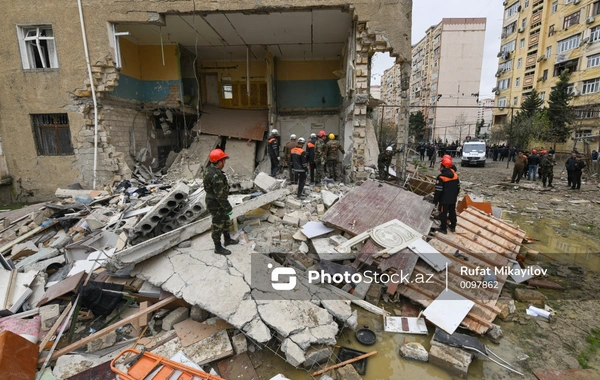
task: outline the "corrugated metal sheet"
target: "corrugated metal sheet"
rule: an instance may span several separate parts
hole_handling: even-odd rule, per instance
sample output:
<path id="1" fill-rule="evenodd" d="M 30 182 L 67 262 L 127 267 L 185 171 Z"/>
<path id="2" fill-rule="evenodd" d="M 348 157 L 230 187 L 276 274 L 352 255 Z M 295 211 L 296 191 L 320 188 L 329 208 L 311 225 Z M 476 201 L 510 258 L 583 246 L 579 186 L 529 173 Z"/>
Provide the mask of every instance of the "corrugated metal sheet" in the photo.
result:
<path id="1" fill-rule="evenodd" d="M 434 207 L 430 202 L 423 201 L 422 197 L 397 186 L 377 181 L 366 181 L 361 186 L 357 187 L 348 193 L 328 210 L 321 219 L 322 222 L 327 223 L 351 234 L 357 235 L 381 224 L 397 219 L 424 235 L 428 233 L 432 224 L 429 218 Z"/>
<path id="2" fill-rule="evenodd" d="M 226 109 L 208 105 L 204 105 L 202 111 L 202 115 L 200 119 L 200 129 L 201 133 L 213 135 L 263 141 L 265 131 L 267 130 L 268 120 L 268 110 L 248 110 Z"/>

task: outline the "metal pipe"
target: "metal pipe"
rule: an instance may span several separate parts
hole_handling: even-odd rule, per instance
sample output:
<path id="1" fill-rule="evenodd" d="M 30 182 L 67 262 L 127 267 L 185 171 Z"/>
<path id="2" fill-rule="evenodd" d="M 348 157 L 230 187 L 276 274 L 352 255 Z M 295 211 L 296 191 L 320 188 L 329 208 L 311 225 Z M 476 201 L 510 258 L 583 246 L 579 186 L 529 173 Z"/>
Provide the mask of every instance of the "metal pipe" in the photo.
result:
<path id="1" fill-rule="evenodd" d="M 246 82 L 247 96 L 249 100 L 250 98 L 250 48 L 248 44 L 247 48 L 247 52 L 246 71 Z M 249 103 L 250 105 L 250 100 Z"/>
<path id="2" fill-rule="evenodd" d="M 98 110 L 97 101 L 93 79 L 90 61 L 85 27 L 82 8 L 81 0 L 77 0 L 79 12 L 85 55 L 89 78 L 94 108 L 94 148 L 93 171 L 93 181 L 92 188 L 95 189 L 97 180 L 97 168 L 98 136 Z"/>

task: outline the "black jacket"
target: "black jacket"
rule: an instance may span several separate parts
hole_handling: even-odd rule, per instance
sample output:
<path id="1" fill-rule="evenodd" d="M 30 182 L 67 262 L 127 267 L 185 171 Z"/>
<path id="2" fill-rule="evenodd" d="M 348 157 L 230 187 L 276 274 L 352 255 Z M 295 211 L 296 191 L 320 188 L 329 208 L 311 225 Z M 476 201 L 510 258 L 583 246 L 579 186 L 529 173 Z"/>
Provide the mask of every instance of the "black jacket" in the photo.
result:
<path id="1" fill-rule="evenodd" d="M 434 204 L 456 204 L 457 199 L 460 189 L 460 183 L 458 175 L 455 171 L 450 168 L 444 168 L 441 173 L 437 177 L 437 181 L 435 187 L 434 200 Z"/>
<path id="2" fill-rule="evenodd" d="M 310 139 L 307 144 L 307 150 L 308 158 L 308 162 L 312 164 L 313 163 L 315 162 L 315 154 L 316 138 L 314 139 Z"/>
<path id="3" fill-rule="evenodd" d="M 308 171 L 307 162 L 307 154 L 301 147 L 297 146 L 291 150 L 290 154 L 290 158 L 292 166 L 294 172 L 301 172 Z"/>
<path id="4" fill-rule="evenodd" d="M 584 161 L 582 160 L 577 160 L 574 166 L 574 171 L 577 172 L 581 172 L 582 169 L 586 167 L 586 165 Z"/>
<path id="5" fill-rule="evenodd" d="M 530 166 L 534 165 L 538 165 L 540 162 L 540 158 L 538 154 L 530 154 L 532 155 L 528 156 L 528 165 Z"/>
<path id="6" fill-rule="evenodd" d="M 575 170 L 575 165 L 577 161 L 576 158 L 570 157 L 569 157 L 565 163 L 565 167 L 567 171 L 571 171 Z"/>
<path id="7" fill-rule="evenodd" d="M 277 136 L 271 135 L 268 140 L 268 150 L 269 156 L 275 158 L 279 157 L 279 151 L 280 147 L 279 142 L 279 137 Z"/>

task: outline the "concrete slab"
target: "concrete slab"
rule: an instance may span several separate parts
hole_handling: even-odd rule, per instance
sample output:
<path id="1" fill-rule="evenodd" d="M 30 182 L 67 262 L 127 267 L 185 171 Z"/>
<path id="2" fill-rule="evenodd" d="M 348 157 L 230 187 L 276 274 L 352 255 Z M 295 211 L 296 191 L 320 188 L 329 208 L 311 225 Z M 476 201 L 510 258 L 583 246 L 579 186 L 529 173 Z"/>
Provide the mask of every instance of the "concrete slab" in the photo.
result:
<path id="1" fill-rule="evenodd" d="M 323 203 L 325 207 L 329 208 L 337 201 L 339 197 L 335 194 L 327 190 L 321 190 L 321 195 L 323 199 Z"/>
<path id="2" fill-rule="evenodd" d="M 312 239 L 311 241 L 315 251 L 319 256 L 319 258 L 323 260 L 334 261 L 352 260 L 356 258 L 357 253 L 351 251 L 350 253 L 340 253 L 335 250 L 335 245 L 331 244 L 330 239 L 328 238 L 319 238 L 317 239 Z"/>
<path id="3" fill-rule="evenodd" d="M 275 190 L 281 186 L 280 182 L 276 179 L 261 171 L 254 180 L 254 185 L 261 190 L 266 193 Z"/>
<path id="4" fill-rule="evenodd" d="M 255 153 L 256 149 L 256 142 L 252 141 L 228 138 L 226 141 L 226 151 L 229 156 L 224 171 L 231 180 L 231 183 L 235 183 L 247 179 L 251 179 L 254 174 Z"/>

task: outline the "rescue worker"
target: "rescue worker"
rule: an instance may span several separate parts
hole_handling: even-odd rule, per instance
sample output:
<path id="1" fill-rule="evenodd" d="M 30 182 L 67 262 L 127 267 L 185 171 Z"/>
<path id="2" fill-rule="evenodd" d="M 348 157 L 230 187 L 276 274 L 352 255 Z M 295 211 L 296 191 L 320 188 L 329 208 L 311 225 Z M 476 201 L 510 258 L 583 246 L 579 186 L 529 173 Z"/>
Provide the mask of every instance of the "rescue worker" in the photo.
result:
<path id="1" fill-rule="evenodd" d="M 574 152 L 572 152 L 570 158 L 566 160 L 565 164 L 565 168 L 567 171 L 567 177 L 568 187 L 571 187 L 573 183 L 573 173 L 575 169 L 576 159 L 576 155 L 578 155 Z"/>
<path id="2" fill-rule="evenodd" d="M 291 160 L 291 150 L 295 148 L 297 144 L 296 139 L 296 135 L 291 133 L 290 137 L 290 141 L 286 144 L 285 148 L 284 146 L 285 161 L 288 166 L 288 172 L 290 184 L 294 184 L 296 183 L 296 179 L 294 173 L 292 169 Z"/>
<path id="3" fill-rule="evenodd" d="M 427 149 L 427 154 L 429 162 L 429 167 L 432 168 L 434 167 L 434 164 L 436 160 L 436 148 L 434 144 L 430 143 Z"/>
<path id="4" fill-rule="evenodd" d="M 307 144 L 307 148 L 306 150 L 308 155 L 307 160 L 308 158 L 308 164 L 310 172 L 310 183 L 313 184 L 315 183 L 315 146 L 317 138 L 317 136 L 315 133 L 311 133 L 310 138 L 310 139 Z"/>
<path id="5" fill-rule="evenodd" d="M 279 156 L 280 138 L 279 133 L 277 129 L 273 129 L 271 132 L 271 136 L 269 136 L 268 141 L 268 152 L 271 162 L 271 177 L 276 177 L 279 167 L 279 162 L 280 158 Z"/>
<path id="6" fill-rule="evenodd" d="M 581 184 L 582 172 L 583 170 L 586 166 L 585 162 L 581 159 L 581 155 L 580 154 L 576 154 L 576 161 L 574 166 L 572 184 L 571 190 L 578 190 L 581 188 Z"/>
<path id="7" fill-rule="evenodd" d="M 330 140 L 326 143 L 327 161 L 327 168 L 328 176 L 337 182 L 338 180 L 338 150 L 345 154 L 345 152 L 339 141 L 335 139 L 335 135 L 332 133 L 328 136 Z"/>
<path id="8" fill-rule="evenodd" d="M 229 186 L 227 178 L 225 174 L 222 170 L 225 165 L 225 160 L 230 157 L 220 149 L 215 149 L 210 152 L 209 157 L 210 162 L 204 171 L 203 176 L 203 182 L 206 195 L 205 201 L 206 206 L 212 217 L 212 231 L 211 235 L 215 247 L 214 252 L 223 255 L 228 255 L 232 252 L 222 246 L 238 244 L 238 242 L 230 237 L 229 228 L 231 222 L 229 217 L 232 213 L 232 207 L 228 200 L 229 190 Z M 224 245 L 221 244 L 221 235 L 224 235 Z"/>
<path id="9" fill-rule="evenodd" d="M 536 149 L 532 149 L 531 154 L 532 152 L 532 154 L 528 156 L 528 166 L 527 179 L 531 181 L 531 175 L 533 172 L 533 181 L 536 181 L 536 176 L 537 176 L 539 161 L 540 163 L 540 158 Z"/>
<path id="10" fill-rule="evenodd" d="M 555 162 L 546 150 L 541 150 L 541 156 L 542 156 L 540 164 L 541 168 L 541 178 L 543 187 L 549 186 L 547 187 L 553 187 L 552 183 L 553 179 L 553 168 L 556 164 Z"/>
<path id="11" fill-rule="evenodd" d="M 378 163 L 379 179 L 383 180 L 387 180 L 389 175 L 389 168 L 391 164 L 393 153 L 393 148 L 390 146 L 388 146 L 385 151 L 379 154 L 378 159 Z"/>
<path id="12" fill-rule="evenodd" d="M 439 218 L 441 223 L 438 231 L 446 235 L 449 226 L 450 231 L 455 232 L 457 222 L 456 207 L 457 198 L 460 190 L 460 183 L 458 175 L 452 168 L 453 165 L 451 156 L 444 155 L 441 160 L 440 169 L 441 173 L 437 177 L 433 202 L 437 206 L 440 213 Z M 451 222 L 448 227 L 448 220 Z"/>
<path id="13" fill-rule="evenodd" d="M 511 183 L 519 183 L 521 178 L 522 178 L 524 171 L 527 166 L 527 158 L 524 156 L 523 151 L 519 151 L 518 156 L 514 158 L 514 162 L 513 173 L 511 179 Z"/>
<path id="14" fill-rule="evenodd" d="M 302 192 L 305 184 L 308 170 L 308 166 L 307 153 L 303 149 L 305 139 L 301 137 L 297 141 L 297 145 L 291 152 L 291 159 L 293 170 L 298 177 L 298 181 L 297 198 L 302 200 L 304 197 Z"/>
<path id="15" fill-rule="evenodd" d="M 315 178 L 315 184 L 319 184 L 323 180 L 324 168 L 326 157 L 326 145 L 325 140 L 327 136 L 324 130 L 320 130 L 317 135 L 317 138 L 315 146 L 315 169 L 316 173 Z"/>

